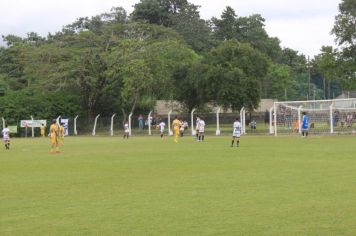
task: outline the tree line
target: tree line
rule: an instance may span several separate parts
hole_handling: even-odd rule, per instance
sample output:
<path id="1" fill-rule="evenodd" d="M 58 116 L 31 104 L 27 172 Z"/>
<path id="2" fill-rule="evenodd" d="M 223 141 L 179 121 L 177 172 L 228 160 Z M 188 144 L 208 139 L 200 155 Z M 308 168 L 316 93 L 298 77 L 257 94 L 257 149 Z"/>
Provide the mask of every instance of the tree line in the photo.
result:
<path id="1" fill-rule="evenodd" d="M 131 112 L 141 112 L 152 109 L 157 99 L 180 101 L 188 111 L 194 108 L 204 109 L 208 103 L 228 109 L 237 110 L 243 106 L 250 110 L 257 108 L 261 98 L 270 98 L 282 100 L 319 99 L 335 97 L 344 90 L 354 90 L 356 86 L 356 63 L 355 20 L 356 4 L 354 0 L 343 0 L 339 6 L 339 13 L 335 18 L 335 24 L 332 31 L 341 49 L 336 49 L 330 46 L 322 46 L 320 54 L 308 62 L 307 58 L 296 50 L 281 47 L 279 39 L 268 35 L 265 29 L 265 19 L 260 15 L 238 16 L 233 8 L 227 6 L 220 16 L 206 21 L 199 16 L 199 7 L 185 0 L 141 0 L 130 15 L 121 7 L 114 7 L 108 12 L 92 17 L 81 17 L 71 24 L 65 26 L 58 32 L 43 37 L 32 31 L 24 38 L 13 35 L 2 36 L 7 47 L 0 47 L 0 106 L 0 114 L 15 121 L 31 115 L 38 117 L 55 117 L 59 115 L 92 117 L 96 114 L 108 115 L 114 112 L 120 113 L 125 117 Z"/>

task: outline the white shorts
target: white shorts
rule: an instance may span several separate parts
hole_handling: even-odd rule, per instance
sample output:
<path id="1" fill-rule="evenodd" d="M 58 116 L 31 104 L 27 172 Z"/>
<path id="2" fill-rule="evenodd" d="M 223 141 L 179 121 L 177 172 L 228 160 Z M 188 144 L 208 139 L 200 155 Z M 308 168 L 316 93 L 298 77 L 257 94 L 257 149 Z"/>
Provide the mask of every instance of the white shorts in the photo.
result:
<path id="1" fill-rule="evenodd" d="M 204 128 L 200 128 L 199 131 L 199 133 L 204 133 Z"/>
<path id="2" fill-rule="evenodd" d="M 8 136 L 4 136 L 3 139 L 5 141 L 9 141 L 10 139 L 10 137 Z"/>
<path id="3" fill-rule="evenodd" d="M 241 132 L 239 131 L 234 131 L 233 133 L 233 137 L 240 137 L 241 136 Z"/>

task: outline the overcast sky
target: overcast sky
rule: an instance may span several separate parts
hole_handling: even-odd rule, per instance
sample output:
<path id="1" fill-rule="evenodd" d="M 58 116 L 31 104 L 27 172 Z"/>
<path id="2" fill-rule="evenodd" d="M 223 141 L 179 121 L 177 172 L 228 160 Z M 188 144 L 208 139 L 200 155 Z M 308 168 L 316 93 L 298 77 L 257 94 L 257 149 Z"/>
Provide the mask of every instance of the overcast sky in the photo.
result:
<path id="1" fill-rule="evenodd" d="M 281 46 L 291 48 L 297 50 L 303 54 L 312 56 L 318 54 L 322 45 L 334 45 L 334 38 L 330 33 L 334 22 L 334 18 L 338 12 L 338 5 L 342 0 L 188 0 L 190 2 L 201 6 L 200 11 L 202 18 L 209 19 L 214 16 L 219 18 L 224 8 L 227 6 L 233 7 L 239 16 L 246 16 L 256 13 L 261 14 L 266 20 L 266 29 L 269 35 L 278 37 L 281 41 Z M 130 13 L 135 3 L 139 2 L 139 0 L 0 0 L 0 35 L 14 34 L 21 36 L 25 36 L 27 32 L 36 32 L 41 35 L 45 36 L 50 32 L 60 31 L 63 25 L 70 24 L 79 17 L 84 16 L 92 16 L 109 11 L 112 6 L 122 6 Z"/>

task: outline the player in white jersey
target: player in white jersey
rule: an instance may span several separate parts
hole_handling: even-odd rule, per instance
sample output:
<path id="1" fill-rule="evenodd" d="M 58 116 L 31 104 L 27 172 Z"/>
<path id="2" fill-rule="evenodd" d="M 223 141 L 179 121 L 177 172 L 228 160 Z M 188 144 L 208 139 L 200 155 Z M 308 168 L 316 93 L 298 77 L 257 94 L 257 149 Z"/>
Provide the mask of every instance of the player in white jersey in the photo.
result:
<path id="1" fill-rule="evenodd" d="M 198 143 L 199 139 L 199 130 L 200 118 L 201 117 L 197 116 L 196 123 L 196 140 Z"/>
<path id="2" fill-rule="evenodd" d="M 128 122 L 125 122 L 124 127 L 124 134 L 123 138 L 125 139 L 126 137 L 128 139 L 129 138 L 129 134 L 130 132 Z"/>
<path id="3" fill-rule="evenodd" d="M 7 125 L 6 124 L 4 129 L 3 127 L 2 133 L 5 146 L 6 150 L 9 150 L 10 148 L 10 131 Z"/>
<path id="4" fill-rule="evenodd" d="M 236 118 L 234 123 L 233 124 L 233 133 L 232 137 L 233 136 L 231 144 L 231 147 L 233 147 L 233 146 L 236 138 L 236 147 L 240 146 L 239 145 L 239 142 L 241 134 L 241 124 L 239 118 Z"/>
<path id="5" fill-rule="evenodd" d="M 199 123 L 199 134 L 198 141 L 204 141 L 205 124 L 205 122 L 203 118 L 204 117 L 201 117 Z"/>
<path id="6" fill-rule="evenodd" d="M 163 137 L 165 126 L 166 125 L 165 122 L 164 123 L 162 119 L 160 123 L 159 122 L 160 133 L 160 137 L 163 138 Z"/>

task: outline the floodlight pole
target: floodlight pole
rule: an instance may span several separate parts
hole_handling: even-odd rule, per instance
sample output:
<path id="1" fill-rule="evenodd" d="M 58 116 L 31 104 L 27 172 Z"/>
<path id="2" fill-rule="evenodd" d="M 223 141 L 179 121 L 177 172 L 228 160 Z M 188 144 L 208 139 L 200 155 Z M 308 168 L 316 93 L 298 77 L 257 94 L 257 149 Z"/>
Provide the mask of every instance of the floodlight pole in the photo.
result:
<path id="1" fill-rule="evenodd" d="M 171 115 L 172 111 L 171 109 L 168 113 L 168 135 L 171 135 L 169 136 L 173 135 L 173 132 L 171 130 Z"/>
<path id="2" fill-rule="evenodd" d="M 128 119 L 129 131 L 129 135 L 130 137 L 132 133 L 131 128 L 131 120 L 133 113 L 130 113 Z"/>
<path id="3" fill-rule="evenodd" d="M 191 132 L 192 136 L 195 136 L 196 134 L 196 130 L 194 128 L 194 112 L 196 111 L 195 107 L 191 112 Z"/>
<path id="4" fill-rule="evenodd" d="M 115 118 L 116 114 L 116 113 L 112 115 L 111 120 L 110 134 L 112 137 L 114 135 L 113 132 L 114 116 Z"/>
<path id="5" fill-rule="evenodd" d="M 307 100 L 311 99 L 310 98 L 310 91 L 311 75 L 311 71 L 312 65 L 310 63 L 310 59 L 308 55 L 308 62 L 307 66 L 308 70 L 308 96 Z"/>
<path id="6" fill-rule="evenodd" d="M 220 129 L 219 114 L 221 109 L 220 106 L 217 110 L 216 115 L 217 128 L 216 129 L 216 136 L 219 136 L 221 133 Z"/>
<path id="7" fill-rule="evenodd" d="M 32 138 L 34 138 L 34 132 L 33 121 L 34 119 L 32 115 L 29 117 L 31 117 L 32 123 L 32 128 L 31 126 L 32 130 Z"/>
<path id="8" fill-rule="evenodd" d="M 96 134 L 96 129 L 97 121 L 100 116 L 100 114 L 98 114 L 95 119 L 94 125 L 92 133 L 92 136 L 95 136 Z"/>
<path id="9" fill-rule="evenodd" d="M 148 134 L 151 135 L 152 135 L 151 131 L 151 127 L 152 117 L 151 118 L 152 111 L 150 111 L 148 115 Z"/>
<path id="10" fill-rule="evenodd" d="M 78 114 L 74 119 L 74 135 L 78 136 L 76 135 L 78 135 L 77 130 L 76 121 L 77 123 Z"/>

